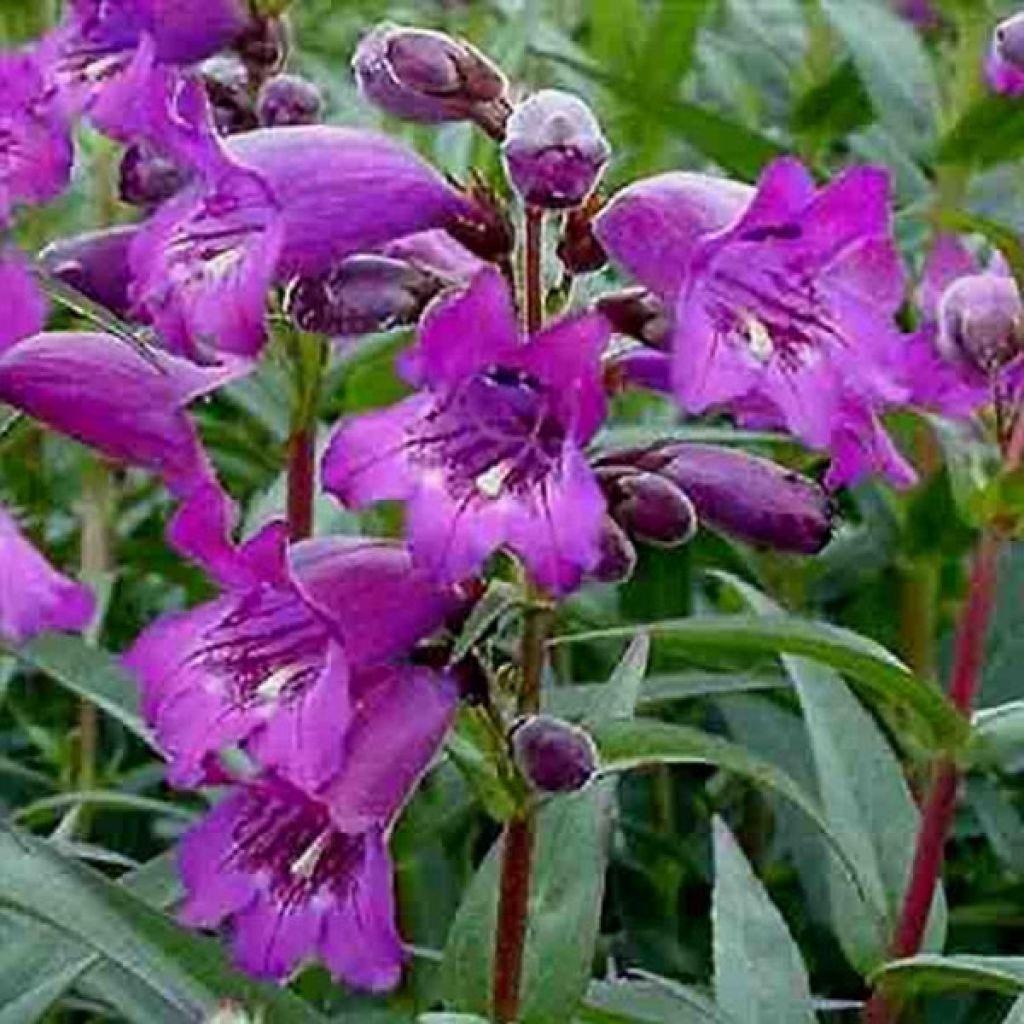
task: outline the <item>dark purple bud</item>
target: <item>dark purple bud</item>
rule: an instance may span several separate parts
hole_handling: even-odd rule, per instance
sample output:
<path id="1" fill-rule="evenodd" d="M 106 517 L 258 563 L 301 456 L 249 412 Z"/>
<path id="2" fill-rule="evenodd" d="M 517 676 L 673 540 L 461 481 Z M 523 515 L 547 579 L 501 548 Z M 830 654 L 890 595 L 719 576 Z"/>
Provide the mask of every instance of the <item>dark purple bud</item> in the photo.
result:
<path id="1" fill-rule="evenodd" d="M 138 226 L 128 225 L 83 234 L 54 242 L 39 253 L 39 261 L 50 273 L 122 319 L 130 319 L 133 311 L 128 292 L 132 281 L 129 259 L 131 245 L 138 233 Z"/>
<path id="2" fill-rule="evenodd" d="M 546 715 L 538 715 L 526 719 L 514 727 L 511 738 L 514 760 L 528 783 L 537 791 L 543 793 L 568 793 L 577 791 L 584 787 L 595 774 L 600 759 L 597 748 L 590 736 L 582 729 L 565 721 Z"/>
<path id="3" fill-rule="evenodd" d="M 1024 71 L 1024 10 L 999 23 L 994 32 L 994 38 L 996 50 L 999 57 L 1008 64 L 1020 71 Z"/>
<path id="4" fill-rule="evenodd" d="M 280 74 L 266 81 L 261 88 L 258 96 L 256 108 L 259 125 L 266 128 L 295 125 L 317 124 L 322 118 L 324 106 L 323 97 L 318 87 L 308 79 L 296 75 Z"/>
<path id="5" fill-rule="evenodd" d="M 287 313 L 302 330 L 334 336 L 354 336 L 388 330 L 401 325 L 415 322 L 428 302 L 442 287 L 441 280 L 405 262 L 385 256 L 351 256 L 322 277 L 297 279 L 290 288 L 285 303 Z"/>
<path id="6" fill-rule="evenodd" d="M 379 108 L 401 119 L 428 123 L 473 120 L 495 137 L 500 137 L 508 113 L 507 82 L 503 74 L 488 58 L 467 42 L 433 31 L 401 26 L 385 22 L 371 30 L 360 42 L 353 59 L 353 68 L 362 96 Z"/>
<path id="7" fill-rule="evenodd" d="M 200 69 L 203 82 L 209 99 L 217 129 L 221 135 L 228 136 L 256 129 L 259 125 L 250 88 L 250 76 L 246 65 L 237 57 L 220 55 L 204 62 Z"/>
<path id="8" fill-rule="evenodd" d="M 992 272 L 959 277 L 941 296 L 938 309 L 939 330 L 938 346 L 944 356 L 951 361 L 964 361 L 989 374 L 994 373 L 1024 352 L 1024 310 L 1016 283 L 1011 277 Z"/>
<path id="9" fill-rule="evenodd" d="M 550 209 L 564 209 L 580 205 L 594 189 L 610 156 L 610 148 L 592 111 L 582 100 L 571 94 L 556 90 L 543 90 L 531 96 L 515 108 L 507 123 L 502 150 L 509 179 L 519 193 L 528 204 Z"/>
<path id="10" fill-rule="evenodd" d="M 654 348 L 665 350 L 670 346 L 670 314 L 661 301 L 643 288 L 631 288 L 601 296 L 596 303 L 597 309 L 609 322 L 615 332 L 635 339 Z"/>
<path id="11" fill-rule="evenodd" d="M 188 184 L 191 177 L 190 173 L 164 157 L 156 153 L 144 143 L 130 145 L 122 157 L 119 169 L 119 196 L 125 203 L 142 207 L 149 207 L 157 205 L 172 197 Z"/>
<path id="12" fill-rule="evenodd" d="M 292 36 L 290 24 L 284 15 L 276 17 L 267 17 L 255 19 L 250 27 L 235 41 L 234 49 L 254 79 L 259 83 L 279 71 L 285 66 L 292 48 Z"/>
<path id="13" fill-rule="evenodd" d="M 614 469 L 599 470 L 598 475 L 607 500 L 610 514 L 630 538 L 660 546 L 671 547 L 687 543 L 695 535 L 698 523 L 696 511 L 689 497 L 667 478 L 652 472 Z"/>
<path id="14" fill-rule="evenodd" d="M 593 227 L 593 219 L 601 209 L 603 202 L 599 196 L 593 195 L 580 207 L 572 210 L 568 213 L 562 235 L 557 246 L 557 255 L 569 273 L 576 275 L 595 272 L 603 268 L 607 262 L 607 254 L 597 237 Z"/>
<path id="15" fill-rule="evenodd" d="M 600 556 L 598 563 L 588 574 L 588 578 L 596 582 L 614 584 L 626 582 L 632 575 L 637 565 L 637 553 L 631 541 L 624 531 L 610 516 L 606 516 L 602 524 L 601 533 L 599 540 Z"/>

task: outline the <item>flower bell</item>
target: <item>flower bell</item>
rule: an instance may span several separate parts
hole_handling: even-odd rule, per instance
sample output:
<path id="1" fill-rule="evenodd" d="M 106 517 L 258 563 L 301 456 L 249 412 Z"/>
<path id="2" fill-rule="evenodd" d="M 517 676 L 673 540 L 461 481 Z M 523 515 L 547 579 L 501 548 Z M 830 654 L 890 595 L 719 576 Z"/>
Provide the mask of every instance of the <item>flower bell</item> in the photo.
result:
<path id="1" fill-rule="evenodd" d="M 667 477 L 644 471 L 610 469 L 598 474 L 605 492 L 611 516 L 626 532 L 629 537 L 654 545 L 672 547 L 685 543 L 692 539 L 697 529 L 697 513 L 690 498 Z"/>
<path id="2" fill-rule="evenodd" d="M 501 71 L 484 55 L 470 44 L 438 32 L 383 23 L 364 36 L 353 57 L 353 69 L 362 95 L 379 108 L 404 120 L 430 123 L 473 120 L 494 137 L 500 137 L 507 112 L 507 82 Z"/>
<path id="3" fill-rule="evenodd" d="M 538 792 L 551 794 L 575 792 L 584 787 L 594 775 L 598 765 L 599 755 L 593 740 L 583 729 L 552 716 L 538 714 L 519 723 L 512 732 L 511 741 L 514 759 L 527 782 Z"/>
<path id="4" fill-rule="evenodd" d="M 938 308 L 939 330 L 937 341 L 940 352 L 949 360 L 964 360 L 987 375 L 992 375 L 1018 357 L 1024 350 L 1024 311 L 1017 285 L 1012 277 L 989 273 L 965 275 L 954 281 L 941 297 Z"/>
<path id="5" fill-rule="evenodd" d="M 582 100 L 571 94 L 557 90 L 542 90 L 528 98 L 514 110 L 508 122 L 502 151 L 509 179 L 526 203 L 543 208 L 562 209 L 579 206 L 594 189 L 610 156 L 610 147 L 593 112 Z"/>

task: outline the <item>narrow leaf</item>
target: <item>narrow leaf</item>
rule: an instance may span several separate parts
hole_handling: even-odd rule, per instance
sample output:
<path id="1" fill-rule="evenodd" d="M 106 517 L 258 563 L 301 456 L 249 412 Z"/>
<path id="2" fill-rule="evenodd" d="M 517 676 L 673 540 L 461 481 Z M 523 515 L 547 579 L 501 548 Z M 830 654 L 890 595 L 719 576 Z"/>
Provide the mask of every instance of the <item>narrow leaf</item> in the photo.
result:
<path id="1" fill-rule="evenodd" d="M 582 1024 L 739 1024 L 702 994 L 675 984 L 671 988 L 645 980 L 634 981 L 595 982 L 589 988 L 583 1005 L 577 1013 L 577 1020 Z"/>
<path id="2" fill-rule="evenodd" d="M 1011 957 L 963 955 L 945 956 L 927 954 L 891 962 L 871 976 L 871 983 L 883 985 L 886 990 L 905 996 L 925 992 L 943 992 L 968 989 L 993 991 L 1012 996 L 1018 996 L 1024 992 L 1024 957 Z"/>

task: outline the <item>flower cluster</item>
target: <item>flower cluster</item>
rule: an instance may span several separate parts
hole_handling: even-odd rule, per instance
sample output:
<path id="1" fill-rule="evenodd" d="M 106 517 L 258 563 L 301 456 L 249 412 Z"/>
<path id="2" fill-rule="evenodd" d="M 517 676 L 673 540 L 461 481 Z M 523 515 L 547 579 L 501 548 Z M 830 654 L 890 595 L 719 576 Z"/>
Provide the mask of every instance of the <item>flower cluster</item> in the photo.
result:
<path id="1" fill-rule="evenodd" d="M 283 979 L 313 955 L 353 986 L 380 990 L 397 984 L 404 955 L 395 922 L 388 840 L 397 816 L 441 748 L 458 709 L 458 685 L 424 650 L 466 612 L 482 573 L 509 573 L 511 560 L 546 599 L 630 574 L 637 544 L 686 544 L 702 524 L 746 543 L 807 555 L 823 549 L 833 532 L 831 490 L 875 474 L 907 487 L 915 475 L 884 426 L 887 411 L 910 405 L 961 418 L 1021 392 L 1024 330 L 1018 289 L 999 259 L 983 269 L 959 240 L 939 239 L 919 289 L 919 328 L 907 335 L 896 318 L 906 298 L 905 274 L 892 234 L 888 174 L 859 166 L 820 186 L 795 158 L 772 161 L 754 185 L 682 170 L 631 183 L 606 200 L 597 193 L 611 151 L 594 113 L 578 97 L 547 89 L 514 103 L 505 75 L 468 42 L 388 23 L 366 34 L 353 63 L 363 96 L 394 116 L 422 122 L 471 121 L 501 146 L 508 196 L 452 183 L 406 147 L 380 134 L 320 123 L 324 103 L 315 85 L 287 72 L 288 31 L 281 20 L 255 17 L 244 0 L 74 0 L 63 23 L 33 47 L 0 56 L 0 228 L 23 206 L 47 202 L 69 184 L 73 127 L 81 117 L 124 146 L 120 192 L 140 209 L 137 223 L 55 241 L 31 264 L 10 247 L 0 252 L 0 401 L 119 463 L 154 472 L 177 503 L 167 541 L 201 567 L 220 592 L 211 601 L 153 622 L 125 656 L 175 787 L 220 787 L 226 792 L 181 846 L 185 922 L 207 928 L 229 921 L 238 962 L 256 975 Z M 322 487 L 350 509 L 389 500 L 404 507 L 405 540 L 306 535 L 275 520 L 244 541 L 235 539 L 235 509 L 189 415 L 189 405 L 254 370 L 268 344 L 268 308 L 300 330 L 336 340 L 406 325 L 416 331 L 397 368 L 410 392 L 395 405 L 341 420 L 322 459 Z M 663 439 L 624 448 L 603 434 L 611 397 L 631 385 L 670 395 L 680 416 L 725 415 L 744 426 L 786 433 L 829 460 L 824 485 L 741 449 Z M 0 510 L 0 637 L 17 644 L 43 629 L 81 630 L 93 615 L 90 593 L 52 568 Z M 512 761 L 545 793 L 584 786 L 596 759 L 585 739 L 543 720 L 511 734 Z M 563 289 L 542 293 L 544 228 L 556 223 L 565 278 L 613 264 L 631 287 L 570 309 Z M 128 324 L 125 332 L 49 331 L 38 277 L 59 279 Z M 525 213 L 525 287 L 514 286 L 515 231 L 505 203 L 517 198 Z M 998 54 L 1012 60 L 1016 26 L 1008 23 Z"/>

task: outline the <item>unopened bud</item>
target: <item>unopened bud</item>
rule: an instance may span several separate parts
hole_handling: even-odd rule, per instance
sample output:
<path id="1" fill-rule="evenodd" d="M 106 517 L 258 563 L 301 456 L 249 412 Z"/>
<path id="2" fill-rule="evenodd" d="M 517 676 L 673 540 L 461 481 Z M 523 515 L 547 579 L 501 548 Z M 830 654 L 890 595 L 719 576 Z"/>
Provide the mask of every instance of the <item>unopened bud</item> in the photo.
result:
<path id="1" fill-rule="evenodd" d="M 565 227 L 557 246 L 557 255 L 569 273 L 575 275 L 597 272 L 607 264 L 607 255 L 594 230 L 593 219 L 599 211 L 603 202 L 599 196 L 593 195 L 581 206 L 571 210 L 566 217 Z"/>
<path id="2" fill-rule="evenodd" d="M 631 288 L 601 296 L 596 303 L 597 309 L 609 322 L 615 332 L 635 339 L 656 349 L 667 349 L 670 342 L 670 319 L 668 311 L 660 300 L 643 288 Z"/>
<path id="3" fill-rule="evenodd" d="M 994 42 L 999 56 L 1008 64 L 1020 71 L 1024 72 L 1024 10 L 999 23 L 994 31 Z"/>
<path id="4" fill-rule="evenodd" d="M 630 538 L 660 546 L 671 547 L 683 544 L 692 539 L 697 529 L 697 514 L 691 501 L 677 486 L 664 476 L 644 471 L 599 470 L 598 476 L 607 499 L 610 515 L 625 531 Z"/>
<path id="5" fill-rule="evenodd" d="M 599 466 L 631 466 L 664 476 L 689 497 L 702 523 L 753 544 L 788 552 L 812 554 L 821 550 L 832 535 L 832 507 L 824 490 L 813 481 L 763 458 L 734 449 L 711 445 L 684 443 L 670 443 L 643 449 L 633 449 L 608 454 L 599 461 Z"/>
<path id="6" fill-rule="evenodd" d="M 256 106 L 257 117 L 260 125 L 265 128 L 295 125 L 309 125 L 318 123 L 322 118 L 324 106 L 323 97 L 318 87 L 312 81 L 297 75 L 281 74 L 267 80 L 260 89 Z"/>
<path id="7" fill-rule="evenodd" d="M 994 373 L 1024 352 L 1024 313 L 1018 288 L 1013 278 L 994 273 L 985 273 L 957 278 L 941 296 L 938 309 L 939 332 L 937 345 L 946 359 L 965 361 L 988 375 Z"/>
<path id="8" fill-rule="evenodd" d="M 249 71 L 246 66 L 238 57 L 219 55 L 204 62 L 200 69 L 202 79 L 213 113 L 214 121 L 220 135 L 228 136 L 252 130 L 259 126 L 255 107 L 250 91 Z"/>
<path id="9" fill-rule="evenodd" d="M 59 240 L 46 247 L 39 255 L 39 261 L 50 273 L 122 319 L 130 319 L 132 311 L 129 291 L 132 279 L 129 260 L 130 248 L 139 231 L 138 226 L 128 225 L 91 232 Z"/>
<path id="10" fill-rule="evenodd" d="M 445 226 L 447 232 L 472 254 L 485 262 L 504 264 L 510 257 L 514 248 L 514 232 L 505 205 L 486 184 L 475 180 L 466 191 L 467 197 L 471 200 L 474 208 L 471 213 L 460 215 Z"/>
<path id="11" fill-rule="evenodd" d="M 528 718 L 517 725 L 512 732 L 511 741 L 514 759 L 527 782 L 540 793 L 570 793 L 583 788 L 596 772 L 599 760 L 597 748 L 590 736 L 582 729 L 565 721 L 546 715 L 539 715 Z"/>
<path id="12" fill-rule="evenodd" d="M 382 256 L 353 256 L 343 261 L 325 275 L 315 278 L 300 278 L 293 283 L 286 298 L 286 311 L 301 330 L 334 336 L 355 336 L 387 330 L 416 321 L 427 303 L 442 287 L 441 281 L 406 262 Z"/>
<path id="13" fill-rule="evenodd" d="M 292 46 L 292 35 L 290 25 L 285 15 L 272 16 L 255 19 L 249 29 L 236 40 L 234 49 L 254 79 L 259 82 L 281 70 L 287 62 Z"/>
<path id="14" fill-rule="evenodd" d="M 588 578 L 596 582 L 614 584 L 622 583 L 629 580 L 636 568 L 638 559 L 636 551 L 631 541 L 624 531 L 610 516 L 606 516 L 602 524 L 599 540 L 600 556 L 598 563 L 588 574 Z"/>
<path id="15" fill-rule="evenodd" d="M 173 162 L 156 153 L 146 145 L 141 143 L 129 146 L 121 160 L 118 178 L 118 190 L 121 200 L 131 205 L 146 207 L 158 205 L 178 193 L 191 179 L 190 173 Z"/>
<path id="16" fill-rule="evenodd" d="M 507 123 L 502 150 L 509 179 L 526 203 L 547 209 L 564 209 L 580 205 L 594 189 L 610 156 L 610 148 L 592 111 L 582 100 L 572 94 L 556 90 L 543 90 L 531 96 L 515 108 Z"/>
<path id="17" fill-rule="evenodd" d="M 485 56 L 469 43 L 435 31 L 401 26 L 386 22 L 374 28 L 361 40 L 353 59 L 353 69 L 361 92 L 365 99 L 388 113 L 405 120 L 429 123 L 474 120 L 492 135 L 500 137 L 508 110 L 506 96 L 507 82 L 501 71 Z"/>

